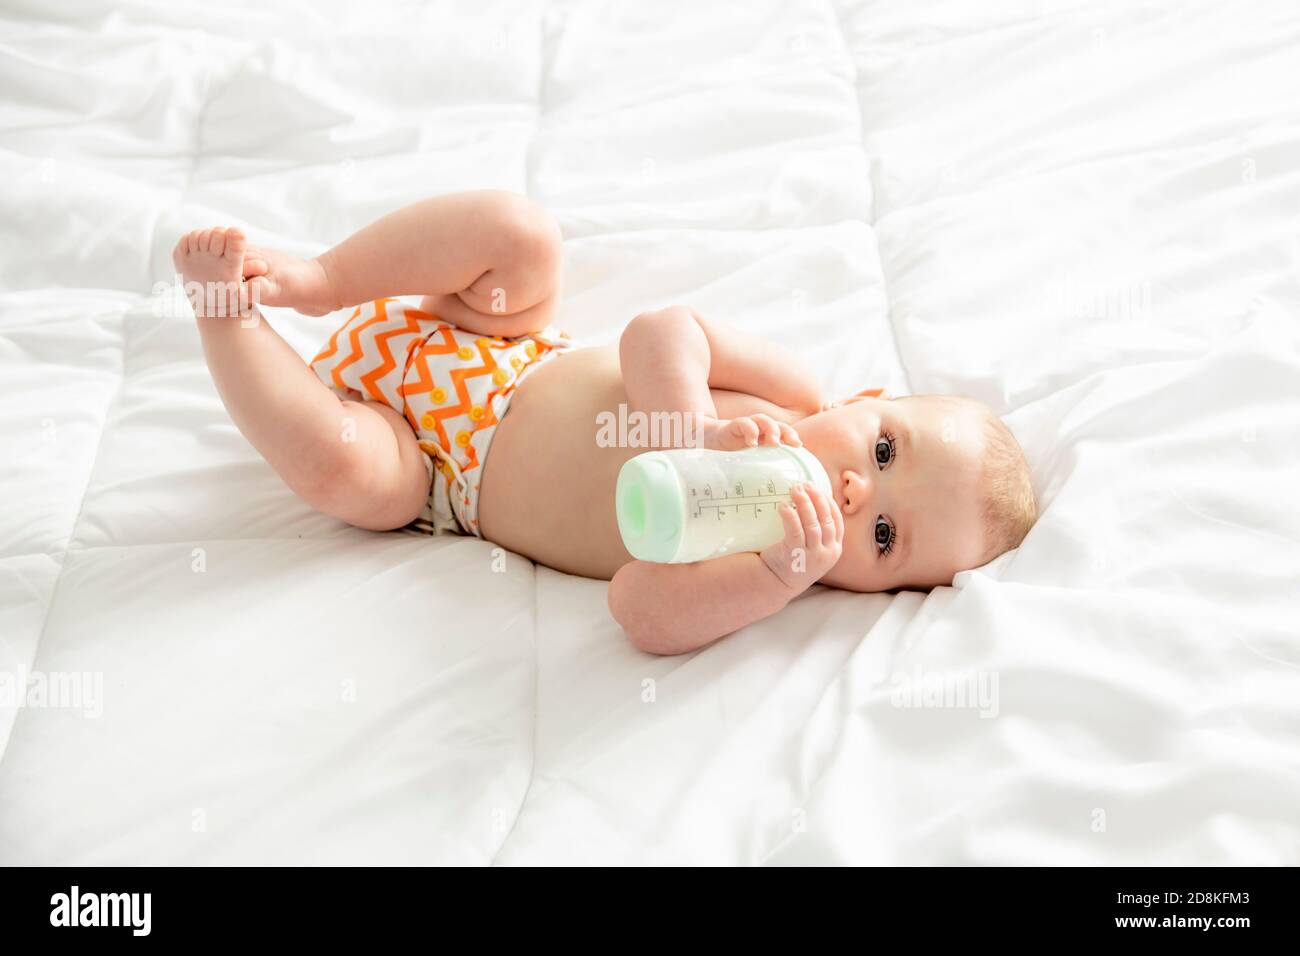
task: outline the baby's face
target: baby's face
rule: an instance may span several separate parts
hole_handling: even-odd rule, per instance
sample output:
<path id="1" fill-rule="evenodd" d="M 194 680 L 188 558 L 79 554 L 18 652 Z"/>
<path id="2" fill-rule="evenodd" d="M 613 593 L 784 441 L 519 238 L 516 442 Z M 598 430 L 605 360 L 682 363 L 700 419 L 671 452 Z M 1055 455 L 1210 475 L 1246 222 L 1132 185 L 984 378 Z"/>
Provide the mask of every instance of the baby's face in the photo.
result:
<path id="1" fill-rule="evenodd" d="M 834 497 L 844 516 L 845 534 L 841 558 L 822 582 L 849 590 L 872 591 L 950 584 L 956 572 L 977 566 L 984 552 L 985 543 L 978 485 L 982 447 L 980 423 L 976 413 L 925 397 L 893 401 L 863 398 L 802 420 L 795 426 L 805 446 L 820 460 L 830 476 Z"/>

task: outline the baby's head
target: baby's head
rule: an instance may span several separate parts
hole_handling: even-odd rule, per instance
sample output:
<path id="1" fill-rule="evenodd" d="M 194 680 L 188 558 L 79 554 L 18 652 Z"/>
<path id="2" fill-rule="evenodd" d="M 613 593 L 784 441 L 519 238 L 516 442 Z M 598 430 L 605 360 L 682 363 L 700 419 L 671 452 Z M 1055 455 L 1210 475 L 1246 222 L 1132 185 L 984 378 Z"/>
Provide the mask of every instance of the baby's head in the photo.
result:
<path id="1" fill-rule="evenodd" d="M 977 567 L 1020 544 L 1036 518 L 1036 504 L 1023 452 L 1009 430 L 989 408 L 972 398 L 930 395 L 888 400 L 866 398 L 851 400 L 798 422 L 796 427 L 805 446 L 820 460 L 830 476 L 835 499 L 844 516 L 845 536 L 841 558 L 822 582 L 857 592 L 948 585 L 958 571 Z"/>

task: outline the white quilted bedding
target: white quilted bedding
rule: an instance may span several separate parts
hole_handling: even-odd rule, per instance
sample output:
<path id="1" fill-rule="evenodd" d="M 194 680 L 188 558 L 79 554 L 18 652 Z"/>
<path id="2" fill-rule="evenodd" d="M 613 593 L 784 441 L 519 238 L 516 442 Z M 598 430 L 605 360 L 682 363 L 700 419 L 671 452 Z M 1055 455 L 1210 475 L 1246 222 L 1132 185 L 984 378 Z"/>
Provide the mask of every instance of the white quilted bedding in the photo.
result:
<path id="1" fill-rule="evenodd" d="M 23 692 L 0 696 L 0 863 L 1300 863 L 1300 14 L 1293 2 L 965 2 L 380 3 L 6 2 L 0 17 L 0 665 Z M 932 593 L 862 596 L 817 588 L 783 613 L 691 657 L 655 660 L 630 648 L 606 613 L 604 586 L 509 557 L 497 573 L 488 543 L 364 533 L 307 510 L 238 435 L 215 394 L 191 322 L 156 306 L 177 233 L 200 225 L 240 224 L 258 241 L 314 253 L 389 209 L 424 195 L 482 186 L 523 191 L 552 207 L 566 233 L 566 329 L 591 341 L 610 341 L 637 311 L 682 300 L 806 351 L 832 391 L 965 392 L 1003 411 L 1031 457 L 1044 515 L 1021 549 Z M 307 354 L 337 321 L 274 313 L 274 325 Z M 41 705 L 35 682 L 84 673 L 82 707 Z"/>

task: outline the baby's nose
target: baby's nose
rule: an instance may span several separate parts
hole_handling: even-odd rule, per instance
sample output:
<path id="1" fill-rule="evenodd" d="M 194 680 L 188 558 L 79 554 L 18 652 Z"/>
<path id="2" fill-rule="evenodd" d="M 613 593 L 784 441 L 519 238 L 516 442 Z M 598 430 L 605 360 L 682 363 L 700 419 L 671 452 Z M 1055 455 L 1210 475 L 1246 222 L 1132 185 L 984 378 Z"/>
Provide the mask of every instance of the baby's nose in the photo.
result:
<path id="1" fill-rule="evenodd" d="M 851 514 L 860 509 L 868 506 L 874 493 L 874 486 L 868 477 L 856 471 L 846 470 L 843 474 L 842 490 L 844 501 L 844 512 Z"/>

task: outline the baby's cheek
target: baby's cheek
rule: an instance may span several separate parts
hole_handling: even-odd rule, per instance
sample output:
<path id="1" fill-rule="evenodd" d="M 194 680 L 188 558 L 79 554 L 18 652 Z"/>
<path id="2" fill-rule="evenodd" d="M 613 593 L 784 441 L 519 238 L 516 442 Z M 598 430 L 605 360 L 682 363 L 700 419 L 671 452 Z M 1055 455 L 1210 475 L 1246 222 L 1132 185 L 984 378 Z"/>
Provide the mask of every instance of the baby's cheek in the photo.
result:
<path id="1" fill-rule="evenodd" d="M 840 557 L 835 566 L 833 574 L 838 585 L 856 591 L 873 591 L 877 589 L 875 557 L 870 544 L 857 538 L 851 538 L 846 534 Z"/>
<path id="2" fill-rule="evenodd" d="M 852 579 L 860 576 L 860 568 L 862 561 L 860 550 L 846 534 L 841 547 L 841 552 L 833 568 L 836 577 L 846 583 L 852 583 Z"/>

